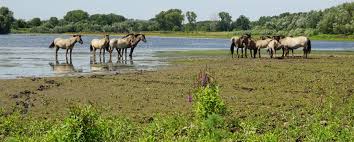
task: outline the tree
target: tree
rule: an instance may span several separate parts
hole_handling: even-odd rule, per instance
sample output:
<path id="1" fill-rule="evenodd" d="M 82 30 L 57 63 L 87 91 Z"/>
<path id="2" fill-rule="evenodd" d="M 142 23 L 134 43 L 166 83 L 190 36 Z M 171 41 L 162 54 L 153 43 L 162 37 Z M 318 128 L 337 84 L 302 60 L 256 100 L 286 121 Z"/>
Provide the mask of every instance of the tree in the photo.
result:
<path id="1" fill-rule="evenodd" d="M 185 30 L 188 31 L 196 30 L 196 20 L 197 16 L 194 12 L 190 11 L 189 11 L 187 12 L 186 13 L 186 17 L 188 21 L 188 24 L 185 25 Z"/>
<path id="2" fill-rule="evenodd" d="M 32 27 L 36 27 L 41 25 L 42 23 L 40 18 L 34 18 L 29 21 L 29 25 Z"/>
<path id="3" fill-rule="evenodd" d="M 184 19 L 184 15 L 183 15 L 181 10 L 179 9 L 171 9 L 167 11 L 163 11 L 156 15 L 154 19 L 151 20 L 158 22 L 160 30 L 170 30 L 177 31 L 182 29 L 182 23 Z"/>
<path id="4" fill-rule="evenodd" d="M 219 28 L 220 28 L 219 30 L 223 31 L 227 31 L 231 30 L 231 26 L 232 18 L 229 13 L 225 12 L 221 12 L 218 14 L 220 19 L 219 24 Z"/>
<path id="5" fill-rule="evenodd" d="M 192 11 L 188 11 L 187 13 L 186 11 L 186 16 L 189 24 L 195 24 L 196 22 L 197 15 Z"/>
<path id="6" fill-rule="evenodd" d="M 6 34 L 10 33 L 11 27 L 12 24 L 14 20 L 13 16 L 13 12 L 11 11 L 6 7 L 0 7 L 0 34 Z"/>
<path id="7" fill-rule="evenodd" d="M 59 23 L 59 22 L 58 18 L 54 17 L 51 17 L 48 22 L 50 24 L 54 27 L 58 25 Z"/>
<path id="8" fill-rule="evenodd" d="M 122 22 L 126 20 L 126 18 L 120 15 L 112 14 L 93 14 L 95 15 L 91 15 L 89 19 L 90 19 L 90 21 L 96 24 L 103 25 L 112 25 L 114 23 Z"/>
<path id="9" fill-rule="evenodd" d="M 23 28 L 27 28 L 28 26 L 26 21 L 22 19 L 18 19 L 14 21 L 12 26 L 14 29 Z"/>
<path id="10" fill-rule="evenodd" d="M 89 16 L 90 15 L 86 12 L 82 10 L 75 10 L 71 11 L 67 12 L 68 13 L 64 16 L 64 20 L 69 22 L 73 22 L 75 23 L 81 21 L 88 20 Z"/>
<path id="11" fill-rule="evenodd" d="M 247 16 L 241 15 L 240 16 L 233 24 L 232 23 L 234 29 L 239 30 L 247 30 L 251 29 L 250 24 L 251 23 L 249 19 L 250 18 L 245 17 Z"/>

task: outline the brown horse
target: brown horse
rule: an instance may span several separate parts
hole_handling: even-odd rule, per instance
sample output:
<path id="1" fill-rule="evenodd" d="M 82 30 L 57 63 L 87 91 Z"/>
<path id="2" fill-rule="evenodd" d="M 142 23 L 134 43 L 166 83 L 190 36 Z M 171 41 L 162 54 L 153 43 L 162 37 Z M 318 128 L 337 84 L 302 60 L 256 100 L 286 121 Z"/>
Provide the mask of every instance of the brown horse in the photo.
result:
<path id="1" fill-rule="evenodd" d="M 130 48 L 130 52 L 129 57 L 132 57 L 133 52 L 135 48 L 139 43 L 140 41 L 147 42 L 146 38 L 144 34 L 129 34 L 123 37 L 124 38 L 128 38 L 132 40 L 132 42 L 131 46 L 121 49 L 123 50 L 122 53 L 122 55 L 124 51 L 126 56 L 127 52 L 127 48 Z"/>
<path id="2" fill-rule="evenodd" d="M 243 58 L 243 50 L 247 46 L 244 45 L 249 43 L 244 40 L 246 40 L 251 36 L 247 34 L 240 37 L 238 37 L 236 36 L 231 38 L 231 44 L 230 49 L 232 57 L 233 59 L 234 49 L 236 46 L 237 48 L 237 56 L 239 59 L 239 48 L 241 48 L 241 58 Z M 246 55 L 245 55 L 246 57 L 248 56 Z"/>

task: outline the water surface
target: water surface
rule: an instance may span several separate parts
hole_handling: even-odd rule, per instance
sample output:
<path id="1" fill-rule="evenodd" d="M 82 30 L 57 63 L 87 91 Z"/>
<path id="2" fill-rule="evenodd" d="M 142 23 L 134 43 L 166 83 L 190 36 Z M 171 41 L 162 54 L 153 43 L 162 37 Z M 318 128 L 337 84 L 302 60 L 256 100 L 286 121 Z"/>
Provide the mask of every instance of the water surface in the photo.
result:
<path id="1" fill-rule="evenodd" d="M 133 70 L 151 70 L 167 64 L 167 62 L 162 58 L 153 55 L 158 51 L 194 50 L 208 50 L 223 49 L 228 50 L 230 42 L 229 39 L 199 38 L 176 38 L 154 37 L 147 37 L 147 43 L 140 43 L 135 50 L 132 59 L 124 60 L 117 60 L 117 53 L 115 52 L 111 62 L 109 62 L 109 57 L 107 53 L 104 59 L 98 57 L 97 55 L 95 60 L 91 57 L 89 49 L 89 43 L 94 38 L 102 38 L 99 36 L 83 36 L 84 45 L 77 44 L 73 50 L 72 62 L 65 59 L 65 50 L 59 50 L 58 60 L 55 60 L 55 50 L 48 47 L 54 38 L 59 37 L 69 38 L 69 35 L 32 35 L 13 34 L 9 35 L 0 35 L 0 79 L 8 78 L 50 76 L 73 75 L 95 73 L 122 72 Z M 313 50 L 354 50 L 354 42 L 324 41 L 313 41 Z M 110 38 L 118 38 L 118 36 Z"/>

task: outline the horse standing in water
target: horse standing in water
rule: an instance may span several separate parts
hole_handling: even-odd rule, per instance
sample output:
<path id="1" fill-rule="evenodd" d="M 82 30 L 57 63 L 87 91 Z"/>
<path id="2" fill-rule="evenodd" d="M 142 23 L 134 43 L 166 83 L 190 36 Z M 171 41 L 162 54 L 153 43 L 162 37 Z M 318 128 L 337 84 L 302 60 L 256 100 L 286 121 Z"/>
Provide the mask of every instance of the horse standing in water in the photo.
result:
<path id="1" fill-rule="evenodd" d="M 311 50 L 311 42 L 309 38 L 304 36 L 301 36 L 297 37 L 288 37 L 280 38 L 279 42 L 283 47 L 286 52 L 285 56 L 287 56 L 289 52 L 289 50 L 292 50 L 297 49 L 303 47 L 304 54 L 304 58 L 307 58 L 308 54 L 310 54 Z M 284 57 L 284 53 L 283 51 L 283 55 Z"/>
<path id="2" fill-rule="evenodd" d="M 142 42 L 146 43 L 146 39 L 144 34 L 136 34 L 134 35 L 135 37 L 131 46 L 130 49 L 129 57 L 132 57 L 133 56 L 133 52 L 135 48 L 139 43 L 140 41 L 144 41 Z M 127 49 L 125 49 L 125 54 L 127 54 Z"/>
<path id="3" fill-rule="evenodd" d="M 105 35 L 104 38 L 100 39 L 93 39 L 91 42 L 90 47 L 90 51 L 93 52 L 95 58 L 96 54 L 96 50 L 99 49 L 100 51 L 100 57 L 102 53 L 102 49 L 103 51 L 103 55 L 105 54 L 105 50 L 109 51 L 108 50 L 109 46 L 109 35 Z"/>
<path id="4" fill-rule="evenodd" d="M 124 49 L 122 50 L 125 50 L 125 56 L 127 53 L 127 48 L 130 48 L 130 52 L 129 57 L 132 57 L 133 52 L 135 48 L 141 40 L 142 41 L 145 43 L 147 42 L 146 38 L 144 34 L 136 34 L 133 36 L 129 36 L 125 38 L 132 38 L 132 44 L 131 46 Z M 123 51 L 122 52 L 123 54 Z"/>
<path id="5" fill-rule="evenodd" d="M 58 38 L 54 39 L 50 46 L 48 47 L 50 48 L 54 48 L 55 46 L 56 50 L 56 60 L 58 56 L 58 51 L 61 47 L 61 49 L 66 49 L 66 60 L 67 58 L 68 52 L 70 49 L 70 61 L 72 58 L 72 49 L 73 49 L 75 44 L 78 42 L 81 44 L 83 44 L 83 42 L 81 36 L 82 35 L 73 35 L 71 38 L 67 39 Z"/>
<path id="6" fill-rule="evenodd" d="M 127 38 L 135 35 L 132 34 L 130 34 L 122 38 L 116 38 L 110 39 L 109 43 L 109 47 L 108 50 L 110 54 L 110 57 L 112 57 L 112 53 L 114 49 L 116 49 L 118 53 L 118 58 L 122 57 L 121 53 L 120 55 L 120 50 L 126 48 L 131 47 L 133 43 L 133 38 Z"/>

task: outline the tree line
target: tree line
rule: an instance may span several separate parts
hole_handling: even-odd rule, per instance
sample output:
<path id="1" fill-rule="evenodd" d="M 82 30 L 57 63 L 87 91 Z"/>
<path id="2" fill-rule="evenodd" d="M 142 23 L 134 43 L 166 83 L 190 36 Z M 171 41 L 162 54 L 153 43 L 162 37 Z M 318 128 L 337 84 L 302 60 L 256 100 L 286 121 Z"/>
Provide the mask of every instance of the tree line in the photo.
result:
<path id="1" fill-rule="evenodd" d="M 208 32 L 229 31 L 233 31 L 237 34 L 249 33 L 259 35 L 269 35 L 273 34 L 284 35 L 306 35 L 329 34 L 354 34 L 354 2 L 346 3 L 323 10 L 306 12 L 292 13 L 285 13 L 275 16 L 263 16 L 255 21 L 250 21 L 248 17 L 241 15 L 234 22 L 229 12 L 222 12 L 218 13 L 218 20 L 197 21 L 197 14 L 191 10 L 184 13 L 179 9 L 172 9 L 156 14 L 154 18 L 147 20 L 143 20 L 129 19 L 121 15 L 113 14 L 96 14 L 90 15 L 86 12 L 82 10 L 75 10 L 67 12 L 65 16 L 61 19 L 53 17 L 47 20 L 43 20 L 39 18 L 34 18 L 28 21 L 21 19 L 15 19 L 12 12 L 6 7 L 0 7 L 0 34 L 6 34 L 11 32 L 11 30 L 17 31 L 26 29 L 28 32 L 37 33 L 56 33 L 79 32 L 108 32 L 121 33 L 147 31 L 203 31 Z"/>

